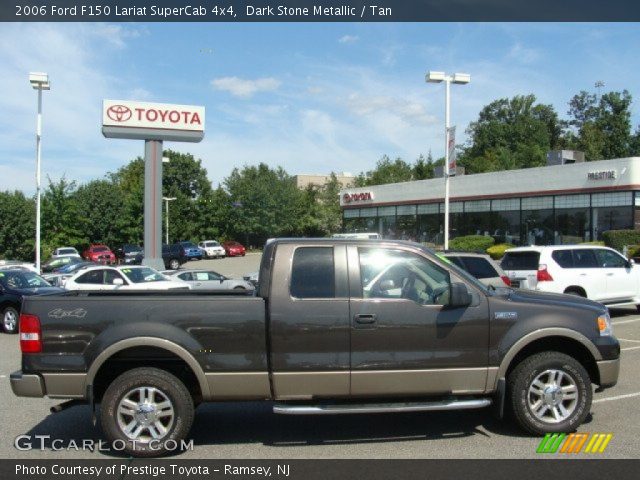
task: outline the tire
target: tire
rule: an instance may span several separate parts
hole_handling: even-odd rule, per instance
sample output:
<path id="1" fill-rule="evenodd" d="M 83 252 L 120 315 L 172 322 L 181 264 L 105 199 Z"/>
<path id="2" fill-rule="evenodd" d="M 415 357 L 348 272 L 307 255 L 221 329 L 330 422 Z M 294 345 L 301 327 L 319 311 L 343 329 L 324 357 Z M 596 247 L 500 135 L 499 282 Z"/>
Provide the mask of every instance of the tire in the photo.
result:
<path id="1" fill-rule="evenodd" d="M 101 401 L 101 424 L 107 438 L 111 445 L 135 457 L 156 457 L 171 453 L 174 442 L 179 446 L 181 441 L 187 437 L 194 419 L 194 402 L 185 385 L 171 373 L 157 368 L 143 367 L 130 370 L 117 377 L 108 387 Z M 165 414 L 156 418 L 157 407 L 162 407 L 159 411 Z M 141 414 L 141 407 L 146 405 L 149 410 Z M 130 426 L 130 432 L 124 431 Z"/>
<path id="2" fill-rule="evenodd" d="M 242 291 L 246 290 L 246 288 L 242 286 L 237 286 L 233 288 L 233 290 L 237 290 L 238 291 L 242 290 Z"/>
<path id="3" fill-rule="evenodd" d="M 175 259 L 171 259 L 169 263 L 169 268 L 172 270 L 177 270 L 180 268 L 180 264 L 179 260 Z"/>
<path id="4" fill-rule="evenodd" d="M 508 377 L 509 405 L 518 424 L 525 430 L 535 435 L 542 435 L 547 433 L 568 432 L 574 431 L 585 419 L 590 411 L 592 399 L 592 385 L 589 375 L 583 366 L 574 358 L 559 352 L 547 351 L 530 356 L 521 362 Z M 536 381 L 543 386 L 534 389 Z M 562 396 L 558 396 L 559 390 L 563 392 Z"/>
<path id="5" fill-rule="evenodd" d="M 570 291 L 565 291 L 565 294 L 570 295 L 586 298 L 586 297 L 582 292 L 575 290 L 568 290 Z"/>
<path id="6" fill-rule="evenodd" d="M 9 334 L 13 334 L 17 333 L 19 325 L 19 313 L 17 309 L 12 306 L 8 306 L 3 310 L 2 315 L 2 327 L 4 332 Z"/>

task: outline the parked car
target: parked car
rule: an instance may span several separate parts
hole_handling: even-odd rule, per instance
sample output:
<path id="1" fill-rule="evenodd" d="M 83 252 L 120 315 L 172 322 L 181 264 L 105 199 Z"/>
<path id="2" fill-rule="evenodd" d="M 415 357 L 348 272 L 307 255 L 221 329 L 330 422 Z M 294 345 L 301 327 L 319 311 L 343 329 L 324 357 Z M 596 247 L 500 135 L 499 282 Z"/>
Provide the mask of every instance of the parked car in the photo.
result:
<path id="1" fill-rule="evenodd" d="M 174 244 L 170 245 L 163 244 L 162 249 L 162 258 L 166 269 L 175 270 L 179 269 L 181 265 L 182 265 L 188 261 L 188 259 L 184 252 L 184 250 L 178 242 Z"/>
<path id="2" fill-rule="evenodd" d="M 5 333 L 16 333 L 18 329 L 18 324 L 22 301 L 25 296 L 51 294 L 64 292 L 64 290 L 53 286 L 37 274 L 29 270 L 21 268 L 12 268 L 6 269 L 2 268 L 0 271 L 0 314 L 2 317 L 2 328 Z"/>
<path id="3" fill-rule="evenodd" d="M 245 256 L 246 250 L 243 245 L 236 241 L 227 241 L 222 244 L 227 256 L 231 257 L 234 256 Z"/>
<path id="4" fill-rule="evenodd" d="M 253 288 L 257 288 L 259 283 L 259 271 L 255 271 L 257 272 L 252 272 L 245 275 L 243 277 L 244 280 L 249 282 L 255 287 Z"/>
<path id="5" fill-rule="evenodd" d="M 71 265 L 86 262 L 82 258 L 69 256 L 67 257 L 51 258 L 45 263 L 41 265 L 41 269 L 42 273 L 53 273 L 64 267 Z"/>
<path id="6" fill-rule="evenodd" d="M 197 245 L 192 242 L 188 241 L 182 241 L 177 243 L 182 247 L 184 254 L 188 260 L 200 260 L 203 258 L 203 254 L 201 250 Z"/>
<path id="7" fill-rule="evenodd" d="M 67 279 L 74 275 L 77 271 L 98 265 L 94 262 L 80 261 L 82 262 L 65 265 L 59 268 L 53 273 L 42 274 L 42 277 L 51 284 L 58 287 L 63 287 Z"/>
<path id="8" fill-rule="evenodd" d="M 170 454 L 169 440 L 179 442 L 187 438 L 194 421 L 201 427 L 208 420 L 194 409 L 203 402 L 266 401 L 276 414 L 311 415 L 481 409 L 494 405 L 493 413 L 502 417 L 505 406 L 522 429 L 535 436 L 574 431 L 589 417 L 594 396 L 617 383 L 620 365 L 620 342 L 615 338 L 606 306 L 586 299 L 504 288 L 490 291 L 469 274 L 439 259 L 432 251 L 416 243 L 394 241 L 315 239 L 279 239 L 266 244 L 260 267 L 261 284 L 257 296 L 215 292 L 196 292 L 77 295 L 25 299 L 20 320 L 22 369 L 10 375 L 11 388 L 16 396 L 66 398 L 99 406 L 103 432 L 110 444 L 118 440 L 127 455 L 147 457 Z M 392 296 L 381 297 L 391 285 L 409 285 Z M 442 418 L 455 424 L 459 419 L 452 414 Z M 364 291 L 374 278 L 378 286 Z"/>
<path id="9" fill-rule="evenodd" d="M 179 271 L 172 271 L 168 276 L 177 278 L 191 285 L 192 289 L 199 290 L 254 290 L 254 285 L 245 280 L 232 279 L 211 270 L 181 270 Z"/>
<path id="10" fill-rule="evenodd" d="M 132 265 L 140 265 L 144 257 L 144 251 L 142 247 L 138 245 L 132 244 L 125 244 L 120 247 L 116 249 L 115 253 L 119 264 Z"/>
<path id="11" fill-rule="evenodd" d="M 72 247 L 60 247 L 58 248 L 57 248 L 53 251 L 52 258 L 71 257 L 75 257 L 79 258 L 81 257 L 79 253 L 76 248 Z"/>
<path id="12" fill-rule="evenodd" d="M 102 264 L 107 264 L 111 265 L 116 263 L 116 258 L 115 254 L 111 251 L 109 247 L 103 244 L 92 244 L 84 251 L 82 257 L 86 260 L 91 261 Z"/>
<path id="13" fill-rule="evenodd" d="M 537 291 L 572 294 L 595 300 L 609 306 L 640 305 L 640 267 L 636 265 L 633 260 L 628 260 L 615 250 L 609 248 L 589 245 L 572 245 L 568 246 L 535 246 L 514 248 L 506 251 L 501 263 L 503 269 L 509 277 L 513 286 Z"/>
<path id="14" fill-rule="evenodd" d="M 65 290 L 114 291 L 141 290 L 159 290 L 190 289 L 189 285 L 181 281 L 171 280 L 152 268 L 144 266 L 120 266 L 116 267 L 104 266 L 96 266 L 82 270 L 65 281 Z"/>
<path id="15" fill-rule="evenodd" d="M 498 264 L 490 256 L 486 254 L 466 252 L 445 252 L 443 256 L 459 267 L 471 274 L 486 286 L 491 286 L 496 288 L 500 287 L 511 286 L 510 279 Z"/>
<path id="16" fill-rule="evenodd" d="M 198 246 L 201 250 L 205 258 L 220 258 L 226 256 L 226 252 L 220 243 L 214 240 L 204 240 L 206 241 L 199 242 Z"/>
<path id="17" fill-rule="evenodd" d="M 24 269 L 29 270 L 35 273 L 39 273 L 35 265 L 35 264 L 18 260 L 0 260 L 0 268 L 20 268 Z"/>

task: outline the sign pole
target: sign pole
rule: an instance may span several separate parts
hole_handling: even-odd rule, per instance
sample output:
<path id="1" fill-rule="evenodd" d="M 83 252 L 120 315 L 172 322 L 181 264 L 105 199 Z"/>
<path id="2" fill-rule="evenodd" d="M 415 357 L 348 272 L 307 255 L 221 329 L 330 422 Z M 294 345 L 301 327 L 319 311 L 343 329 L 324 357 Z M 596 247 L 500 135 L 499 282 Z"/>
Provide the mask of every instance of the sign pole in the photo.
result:
<path id="1" fill-rule="evenodd" d="M 153 268 L 157 270 L 164 270 L 164 263 L 161 255 L 162 249 L 161 215 L 162 195 L 162 172 L 163 166 L 162 162 L 163 142 L 159 140 L 145 140 L 145 178 L 144 183 L 145 187 L 144 204 L 144 257 L 142 264 Z"/>

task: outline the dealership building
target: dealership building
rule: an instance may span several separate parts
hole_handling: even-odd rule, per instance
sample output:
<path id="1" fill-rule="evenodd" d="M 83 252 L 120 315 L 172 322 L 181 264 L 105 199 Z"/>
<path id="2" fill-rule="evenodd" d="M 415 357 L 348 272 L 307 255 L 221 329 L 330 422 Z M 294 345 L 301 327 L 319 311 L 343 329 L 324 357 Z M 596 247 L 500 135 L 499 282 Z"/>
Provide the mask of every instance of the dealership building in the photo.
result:
<path id="1" fill-rule="evenodd" d="M 588 162 L 549 155 L 548 166 L 535 168 L 456 176 L 450 178 L 450 237 L 475 234 L 492 236 L 498 241 L 519 245 L 567 244 L 601 239 L 606 230 L 640 228 L 640 157 L 625 158 Z M 341 190 L 340 198 L 345 232 L 378 232 L 385 238 L 414 240 L 439 245 L 443 243 L 444 218 L 444 178 L 432 179 Z"/>

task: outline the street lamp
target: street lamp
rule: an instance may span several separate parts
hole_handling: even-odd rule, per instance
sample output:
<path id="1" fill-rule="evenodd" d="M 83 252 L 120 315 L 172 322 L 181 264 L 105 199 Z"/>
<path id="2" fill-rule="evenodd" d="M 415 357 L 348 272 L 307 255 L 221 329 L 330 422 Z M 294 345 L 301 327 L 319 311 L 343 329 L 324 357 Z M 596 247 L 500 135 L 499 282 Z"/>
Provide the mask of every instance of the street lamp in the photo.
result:
<path id="1" fill-rule="evenodd" d="M 445 189 L 445 193 L 444 204 L 445 208 L 444 217 L 445 222 L 444 227 L 444 249 L 448 251 L 449 235 L 449 179 L 450 175 L 449 168 L 449 145 L 450 123 L 450 83 L 463 85 L 470 83 L 470 75 L 463 73 L 456 73 L 453 75 L 448 75 L 442 72 L 429 71 L 426 76 L 426 82 L 431 83 L 438 83 L 445 82 L 445 163 L 444 167 Z"/>
<path id="2" fill-rule="evenodd" d="M 163 199 L 166 203 L 166 237 L 165 242 L 168 246 L 169 242 L 169 202 L 172 201 L 176 200 L 176 197 L 163 197 Z"/>
<path id="3" fill-rule="evenodd" d="M 40 224 L 41 184 L 41 145 L 42 123 L 42 90 L 50 90 L 50 81 L 47 73 L 39 72 L 30 72 L 29 77 L 30 83 L 34 89 L 38 90 L 38 107 L 36 131 L 36 232 L 35 255 L 35 265 L 37 270 L 40 271 L 40 244 L 41 228 Z"/>

